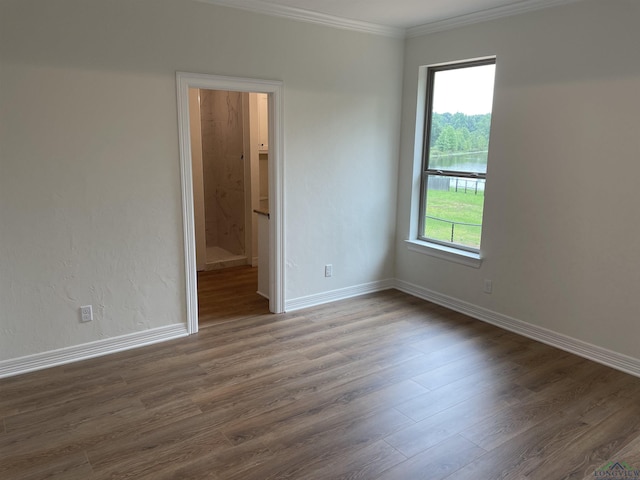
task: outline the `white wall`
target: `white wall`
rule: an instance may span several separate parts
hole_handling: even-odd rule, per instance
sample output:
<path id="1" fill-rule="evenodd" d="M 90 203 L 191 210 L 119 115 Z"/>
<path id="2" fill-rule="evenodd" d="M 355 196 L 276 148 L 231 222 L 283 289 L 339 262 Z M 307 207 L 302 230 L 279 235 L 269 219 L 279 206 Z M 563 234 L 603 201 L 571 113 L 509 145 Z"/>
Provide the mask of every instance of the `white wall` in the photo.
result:
<path id="1" fill-rule="evenodd" d="M 411 284 L 635 358 L 640 358 L 640 294 L 640 220 L 637 197 L 640 190 L 640 143 L 639 139 L 640 97 L 640 2 L 633 0 L 600 1 L 586 0 L 568 6 L 553 8 L 408 40 L 406 46 L 398 210 L 397 278 Z M 498 55 L 482 246 L 484 261 L 479 270 L 408 251 L 403 240 L 409 237 L 414 147 L 418 68 L 422 65 L 493 55 Z M 482 278 L 493 279 L 493 295 L 482 294 Z"/>
<path id="2" fill-rule="evenodd" d="M 175 75 L 179 71 L 283 80 L 284 84 L 286 243 L 286 300 L 393 277 L 393 254 L 403 41 L 284 20 L 185 0 L 3 0 L 0 11 L 0 361 L 186 321 L 185 305 Z M 88 324 L 79 324 L 78 306 L 93 303 L 97 320 Z M 334 278 L 323 278 L 323 264 L 334 263 Z"/>

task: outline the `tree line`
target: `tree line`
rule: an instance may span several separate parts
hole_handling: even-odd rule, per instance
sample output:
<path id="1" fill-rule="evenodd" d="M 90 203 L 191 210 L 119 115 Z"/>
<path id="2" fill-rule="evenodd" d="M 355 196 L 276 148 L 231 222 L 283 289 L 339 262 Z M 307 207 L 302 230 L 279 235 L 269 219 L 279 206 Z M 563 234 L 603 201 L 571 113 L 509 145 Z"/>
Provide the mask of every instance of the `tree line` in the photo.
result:
<path id="1" fill-rule="evenodd" d="M 437 113 L 433 112 L 431 122 L 430 145 L 431 152 L 436 154 L 441 153 L 446 153 L 480 151 L 488 150 L 491 117 L 491 113 L 476 115 L 468 115 L 461 113 Z"/>

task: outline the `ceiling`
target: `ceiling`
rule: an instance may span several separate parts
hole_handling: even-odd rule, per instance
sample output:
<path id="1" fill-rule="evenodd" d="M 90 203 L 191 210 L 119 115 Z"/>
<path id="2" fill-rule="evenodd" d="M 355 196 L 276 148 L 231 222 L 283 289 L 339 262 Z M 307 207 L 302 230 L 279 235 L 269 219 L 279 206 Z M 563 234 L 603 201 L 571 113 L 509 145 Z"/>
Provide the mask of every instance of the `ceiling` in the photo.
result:
<path id="1" fill-rule="evenodd" d="M 393 36 L 413 36 L 486 20 L 573 2 L 580 0 L 197 0 L 203 2 L 238 8 L 305 21 Z"/>

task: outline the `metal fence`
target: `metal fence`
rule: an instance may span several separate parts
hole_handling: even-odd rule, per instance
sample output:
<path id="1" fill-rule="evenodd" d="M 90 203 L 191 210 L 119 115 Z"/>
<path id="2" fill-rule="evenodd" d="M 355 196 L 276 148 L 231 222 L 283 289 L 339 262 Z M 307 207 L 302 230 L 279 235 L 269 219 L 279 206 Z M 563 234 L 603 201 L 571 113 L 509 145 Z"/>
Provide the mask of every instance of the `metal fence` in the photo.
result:
<path id="1" fill-rule="evenodd" d="M 451 224 L 451 236 L 450 240 L 453 244 L 454 242 L 455 230 L 456 225 L 463 226 L 477 227 L 481 227 L 483 225 L 479 224 L 474 224 L 461 222 L 457 222 L 427 215 L 425 215 L 426 218 L 442 222 L 445 222 Z"/>
<path id="2" fill-rule="evenodd" d="M 428 180 L 428 189 L 430 190 L 451 191 L 476 194 L 484 192 L 485 184 L 486 179 L 471 179 L 454 177 L 430 176 Z"/>

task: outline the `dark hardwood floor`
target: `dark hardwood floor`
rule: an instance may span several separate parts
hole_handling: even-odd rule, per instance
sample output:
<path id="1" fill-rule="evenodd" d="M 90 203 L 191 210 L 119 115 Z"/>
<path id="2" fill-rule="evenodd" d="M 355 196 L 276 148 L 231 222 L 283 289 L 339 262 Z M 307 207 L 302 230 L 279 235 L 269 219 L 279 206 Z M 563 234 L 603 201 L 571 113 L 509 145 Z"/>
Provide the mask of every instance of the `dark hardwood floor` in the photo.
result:
<path id="1" fill-rule="evenodd" d="M 217 270 L 198 272 L 199 328 L 205 328 L 210 325 L 244 318 L 254 315 L 269 314 L 268 300 L 256 293 L 258 281 L 258 269 L 250 266 L 240 266 Z"/>
<path id="2" fill-rule="evenodd" d="M 640 467 L 640 380 L 393 290 L 281 315 L 266 314 L 264 303 L 252 306 L 245 314 L 225 313 L 232 321 L 208 322 L 199 335 L 0 381 L 0 479 L 254 479 L 488 480 L 493 479 L 587 480 L 610 460 Z"/>

